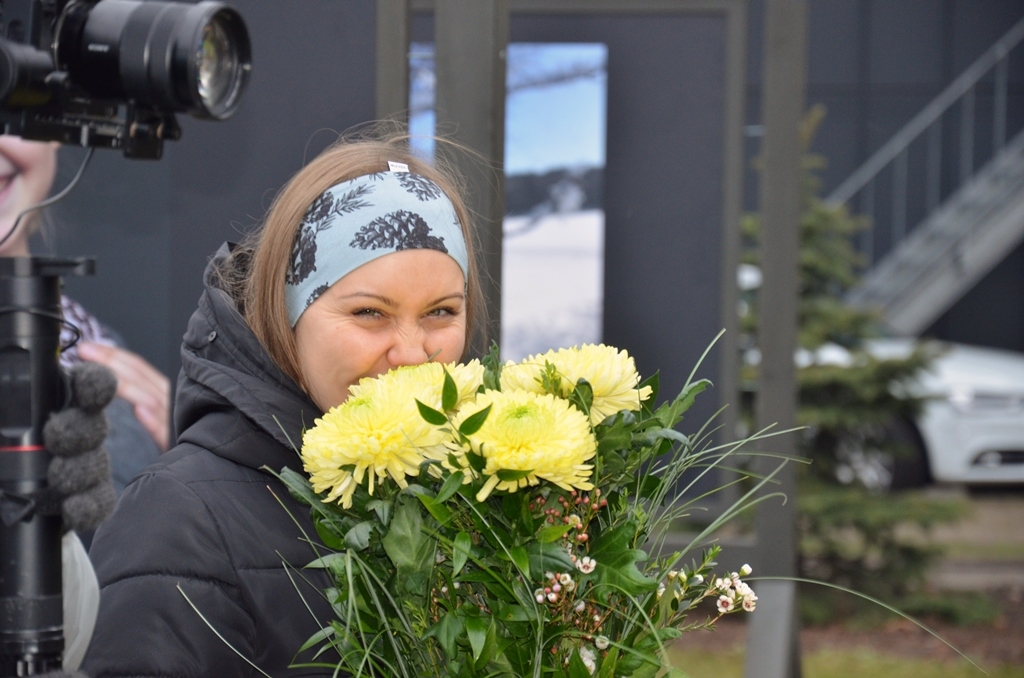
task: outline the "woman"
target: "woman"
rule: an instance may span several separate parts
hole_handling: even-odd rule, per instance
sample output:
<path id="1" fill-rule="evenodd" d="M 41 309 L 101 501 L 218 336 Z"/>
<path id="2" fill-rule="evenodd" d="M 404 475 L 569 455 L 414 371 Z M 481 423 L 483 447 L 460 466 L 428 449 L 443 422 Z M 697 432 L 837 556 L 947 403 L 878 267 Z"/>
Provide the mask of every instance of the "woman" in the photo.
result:
<path id="1" fill-rule="evenodd" d="M 61 361 L 65 368 L 84 360 L 105 365 L 114 372 L 118 380 L 117 398 L 105 411 L 111 424 L 106 446 L 111 455 L 114 486 L 118 491 L 139 471 L 154 460 L 168 445 L 169 413 L 169 380 L 142 358 L 124 348 L 118 336 L 73 299 L 62 296 L 62 309 L 66 323 L 61 342 L 67 346 L 73 337 L 72 324 L 78 331 L 82 340 L 61 353 Z M 19 215 L 42 202 L 52 188 L 57 164 L 57 144 L 27 141 L 15 136 L 0 135 L 0 256 L 30 256 L 29 240 L 40 224 L 39 213 L 31 210 L 17 223 Z"/>
<path id="2" fill-rule="evenodd" d="M 175 411 L 178 445 L 125 489 L 111 518 L 99 530 L 91 552 L 102 587 L 99 620 L 83 669 L 91 676 L 250 676 L 258 669 L 270 675 L 332 675 L 327 667 L 288 668 L 312 660 L 311 653 L 297 653 L 302 644 L 333 617 L 323 592 L 329 581 L 316 570 L 297 570 L 314 558 L 316 533 L 308 514 L 267 470 L 302 469 L 296 446 L 317 417 L 346 398 L 349 385 L 402 365 L 461 359 L 479 309 L 479 286 L 475 272 L 467 212 L 449 175 L 413 156 L 400 137 L 342 140 L 306 166 L 280 192 L 257 235 L 242 246 L 222 248 L 207 270 L 205 290 L 184 339 Z"/>

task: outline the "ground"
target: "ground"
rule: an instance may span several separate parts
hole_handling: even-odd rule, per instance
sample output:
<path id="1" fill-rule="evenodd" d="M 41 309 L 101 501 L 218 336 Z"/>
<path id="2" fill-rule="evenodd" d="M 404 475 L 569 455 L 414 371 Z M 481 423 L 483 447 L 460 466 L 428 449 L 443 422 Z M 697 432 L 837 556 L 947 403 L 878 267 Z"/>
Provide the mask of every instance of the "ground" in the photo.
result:
<path id="1" fill-rule="evenodd" d="M 801 629 L 801 652 L 805 653 L 828 648 L 850 649 L 856 647 L 864 647 L 873 651 L 907 657 L 957 660 L 956 652 L 928 633 L 906 620 L 896 619 L 890 622 L 870 629 L 852 629 L 842 624 Z M 986 666 L 1008 664 L 1024 667 L 1024 640 L 1021 633 L 1024 628 L 1024 598 L 1019 591 L 1004 590 L 992 590 L 993 595 L 1001 596 L 1005 602 L 1004 612 L 993 624 L 961 627 L 934 620 L 925 620 L 929 627 L 977 663 Z M 713 632 L 698 632 L 685 635 L 680 642 L 685 646 L 691 643 L 706 650 L 726 649 L 745 645 L 747 625 L 738 614 L 721 620 Z"/>
<path id="2" fill-rule="evenodd" d="M 946 547 L 948 555 L 931 573 L 928 583 L 936 594 L 972 591 L 992 597 L 1002 612 L 992 624 L 959 626 L 933 619 L 921 620 L 951 644 L 983 666 L 1010 665 L 1024 667 L 1024 487 L 1008 490 L 965 493 L 973 508 L 970 518 L 937 531 L 934 538 Z M 838 623 L 823 627 L 802 628 L 800 640 L 802 653 L 820 649 L 864 647 L 879 652 L 901 656 L 953 660 L 957 658 L 955 651 L 909 621 L 896 617 L 872 628 L 851 628 L 850 624 Z M 740 613 L 721 620 L 714 632 L 685 634 L 680 643 L 711 650 L 741 647 L 746 643 L 747 624 Z"/>

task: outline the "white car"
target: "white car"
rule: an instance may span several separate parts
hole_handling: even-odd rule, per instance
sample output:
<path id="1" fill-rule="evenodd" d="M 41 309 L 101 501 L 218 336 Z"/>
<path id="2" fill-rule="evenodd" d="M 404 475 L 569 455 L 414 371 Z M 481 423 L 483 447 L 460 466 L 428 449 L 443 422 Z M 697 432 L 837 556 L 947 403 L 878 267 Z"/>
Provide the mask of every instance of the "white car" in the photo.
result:
<path id="1" fill-rule="evenodd" d="M 1024 353 L 936 341 L 941 349 L 930 370 L 923 372 L 917 380 L 916 393 L 928 397 L 922 412 L 913 422 L 898 425 L 893 433 L 899 441 L 910 448 L 911 455 L 894 459 L 891 454 L 859 447 L 855 441 L 847 441 L 840 451 L 839 479 L 848 482 L 858 479 L 867 486 L 878 488 L 918 486 L 930 482 L 976 485 L 989 484 L 1024 484 Z M 795 356 L 798 367 L 812 363 L 842 365 L 851 363 L 849 351 L 837 345 L 827 344 L 812 352 L 800 349 Z M 883 339 L 867 342 L 867 351 L 877 358 L 908 356 L 917 344 L 914 339 Z M 742 264 L 738 271 L 738 286 L 744 293 L 758 288 L 762 282 L 761 271 L 755 266 Z M 750 365 L 760 361 L 755 349 L 745 352 L 744 359 Z"/>
<path id="2" fill-rule="evenodd" d="M 921 392 L 931 397 L 915 424 L 923 445 L 923 456 L 931 479 L 935 481 L 974 484 L 1007 483 L 1024 483 L 1024 355 L 1015 352 L 957 344 L 943 344 L 945 349 L 934 362 L 931 370 L 922 374 L 919 380 Z M 870 352 L 880 357 L 888 351 L 910 351 L 911 342 L 907 340 L 872 341 Z"/>
<path id="3" fill-rule="evenodd" d="M 855 443 L 848 443 L 840 453 L 844 461 L 839 468 L 840 480 L 851 481 L 856 478 L 870 487 L 882 488 L 915 486 L 929 482 L 971 484 L 1024 484 L 1024 354 L 1008 351 L 937 341 L 940 351 L 930 369 L 921 373 L 914 388 L 915 393 L 927 397 L 923 410 L 909 427 L 901 426 L 893 433 L 911 448 L 911 455 L 896 460 L 877 450 L 859 449 Z M 850 355 L 843 347 L 826 345 L 813 352 L 800 350 L 795 358 L 799 367 L 813 363 L 839 365 L 850 363 Z M 911 339 L 882 339 L 867 342 L 865 348 L 876 358 L 897 358 L 909 355 L 916 343 Z"/>

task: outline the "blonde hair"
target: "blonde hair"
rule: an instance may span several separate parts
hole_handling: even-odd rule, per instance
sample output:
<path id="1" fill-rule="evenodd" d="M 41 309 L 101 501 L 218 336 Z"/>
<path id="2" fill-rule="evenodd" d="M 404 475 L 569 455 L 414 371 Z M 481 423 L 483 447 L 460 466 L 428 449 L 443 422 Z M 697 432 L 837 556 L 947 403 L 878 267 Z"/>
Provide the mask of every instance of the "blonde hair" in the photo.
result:
<path id="1" fill-rule="evenodd" d="M 388 170 L 388 161 L 406 163 L 410 170 L 431 180 L 441 187 L 455 208 L 466 242 L 469 259 L 467 282 L 467 348 L 471 339 L 483 326 L 483 303 L 475 252 L 475 239 L 468 209 L 461 196 L 462 184 L 457 174 L 439 160 L 433 165 L 414 154 L 409 147 L 409 134 L 391 125 L 386 128 L 377 126 L 357 134 L 343 136 L 293 176 L 277 195 L 260 228 L 235 250 L 219 271 L 222 284 L 234 299 L 249 326 L 275 363 L 302 387 L 306 386 L 299 365 L 294 333 L 286 310 L 284 286 L 298 228 L 310 205 L 325 191 L 338 183 L 369 174 Z"/>

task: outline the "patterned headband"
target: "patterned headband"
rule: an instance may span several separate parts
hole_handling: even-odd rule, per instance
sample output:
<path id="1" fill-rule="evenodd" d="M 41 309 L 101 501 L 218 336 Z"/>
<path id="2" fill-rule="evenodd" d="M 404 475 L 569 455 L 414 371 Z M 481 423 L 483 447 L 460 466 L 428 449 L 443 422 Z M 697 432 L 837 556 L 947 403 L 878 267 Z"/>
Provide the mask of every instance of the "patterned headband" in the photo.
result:
<path id="1" fill-rule="evenodd" d="M 297 232 L 285 281 L 285 300 L 290 323 L 294 327 L 302 313 L 326 290 L 345 275 L 367 262 L 396 251 L 411 249 L 431 249 L 449 254 L 458 264 L 468 280 L 468 254 L 463 232 L 453 205 L 438 185 L 426 177 L 409 172 L 400 163 L 389 163 L 393 170 L 363 176 L 337 184 L 323 192 L 309 207 Z"/>

